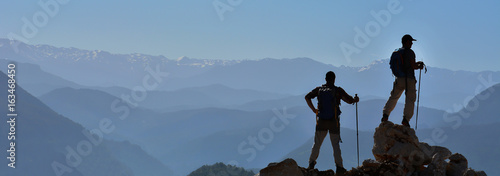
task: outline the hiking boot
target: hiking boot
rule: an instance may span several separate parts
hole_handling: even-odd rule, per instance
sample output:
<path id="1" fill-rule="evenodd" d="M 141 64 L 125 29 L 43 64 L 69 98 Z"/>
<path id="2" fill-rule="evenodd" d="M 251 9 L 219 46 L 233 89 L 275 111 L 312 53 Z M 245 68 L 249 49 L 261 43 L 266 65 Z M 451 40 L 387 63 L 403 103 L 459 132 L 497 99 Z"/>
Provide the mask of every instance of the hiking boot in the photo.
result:
<path id="1" fill-rule="evenodd" d="M 343 175 L 346 171 L 346 169 L 345 168 L 340 166 L 341 167 L 337 166 L 336 167 L 336 174 L 339 175 Z"/>
<path id="2" fill-rule="evenodd" d="M 385 122 L 388 121 L 388 115 L 384 114 L 383 115 L 383 116 L 381 120 L 381 122 Z"/>
<path id="3" fill-rule="evenodd" d="M 403 125 L 407 127 L 410 127 L 410 125 L 408 121 L 407 122 L 406 118 L 403 118 L 402 123 L 401 121 L 402 125 Z"/>
<path id="4" fill-rule="evenodd" d="M 308 168 L 306 169 L 310 170 L 314 169 L 316 162 L 317 161 L 312 161 L 311 163 L 310 161 Z"/>

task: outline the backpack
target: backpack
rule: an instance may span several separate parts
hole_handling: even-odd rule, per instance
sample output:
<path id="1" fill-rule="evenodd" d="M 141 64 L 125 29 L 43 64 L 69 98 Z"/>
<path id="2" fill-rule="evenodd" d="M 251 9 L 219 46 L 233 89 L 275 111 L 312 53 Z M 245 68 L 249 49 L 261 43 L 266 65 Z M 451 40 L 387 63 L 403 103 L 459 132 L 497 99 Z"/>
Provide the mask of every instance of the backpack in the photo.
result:
<path id="1" fill-rule="evenodd" d="M 319 110 L 317 115 L 320 119 L 327 120 L 331 120 L 335 117 L 337 119 L 341 112 L 339 108 L 339 102 L 336 95 L 338 88 L 339 87 L 334 86 L 333 89 L 327 86 L 328 85 L 324 85 L 318 89 L 318 110 Z"/>
<path id="2" fill-rule="evenodd" d="M 406 77 L 406 72 L 405 72 L 403 55 L 404 49 L 400 48 L 398 49 L 396 49 L 392 54 L 390 60 L 390 67 L 392 72 L 394 76 L 399 77 Z"/>

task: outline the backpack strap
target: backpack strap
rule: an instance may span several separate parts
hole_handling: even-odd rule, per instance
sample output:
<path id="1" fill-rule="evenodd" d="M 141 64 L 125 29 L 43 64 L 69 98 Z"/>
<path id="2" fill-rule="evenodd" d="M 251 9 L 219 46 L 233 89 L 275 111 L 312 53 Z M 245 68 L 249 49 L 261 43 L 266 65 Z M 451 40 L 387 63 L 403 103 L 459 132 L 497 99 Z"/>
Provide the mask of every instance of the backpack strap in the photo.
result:
<path id="1" fill-rule="evenodd" d="M 401 70 L 404 72 L 405 76 L 408 76 L 407 70 L 405 68 L 405 64 L 404 60 L 405 61 L 403 57 L 404 51 L 403 47 L 402 49 L 401 47 L 398 51 L 399 54 L 401 59 L 401 68 L 402 66 Z"/>
<path id="2" fill-rule="evenodd" d="M 332 90 L 332 92 L 334 99 L 333 105 L 334 107 L 334 121 L 337 117 L 338 119 L 337 111 L 338 107 L 337 102 L 337 88 L 335 85 Z M 338 127 L 338 123 L 337 121 L 337 125 Z"/>
<path id="3" fill-rule="evenodd" d="M 406 75 L 405 78 L 405 96 L 407 92 L 407 88 L 408 86 L 407 87 L 408 82 L 407 80 L 409 73 L 406 72 L 408 71 L 404 68 L 405 66 L 404 62 L 402 49 L 400 49 L 397 51 L 401 54 L 399 54 L 401 59 L 401 65 L 403 68 L 403 73 L 404 71 Z"/>

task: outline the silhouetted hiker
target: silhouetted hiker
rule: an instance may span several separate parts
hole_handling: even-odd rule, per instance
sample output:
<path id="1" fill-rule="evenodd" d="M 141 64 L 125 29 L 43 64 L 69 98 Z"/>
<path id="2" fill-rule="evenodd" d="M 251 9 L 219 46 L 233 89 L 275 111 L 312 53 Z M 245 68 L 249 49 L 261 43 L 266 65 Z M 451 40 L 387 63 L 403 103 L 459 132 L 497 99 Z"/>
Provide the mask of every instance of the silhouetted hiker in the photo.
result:
<path id="1" fill-rule="evenodd" d="M 422 69 L 424 64 L 420 60 L 419 62 L 415 62 L 416 57 L 414 52 L 411 48 L 414 40 L 408 33 L 402 37 L 402 47 L 395 51 L 391 57 L 391 68 L 394 75 L 396 76 L 390 96 L 388 100 L 383 109 L 383 116 L 381 120 L 383 122 L 387 121 L 389 116 L 391 112 L 395 107 L 400 96 L 405 92 L 405 104 L 403 116 L 402 124 L 410 128 L 409 122 L 413 115 L 414 111 L 414 106 L 416 98 L 416 82 L 414 71 L 418 69 Z"/>
<path id="2" fill-rule="evenodd" d="M 341 99 L 347 103 L 352 104 L 359 101 L 358 97 L 354 98 L 346 93 L 341 87 L 335 87 L 335 76 L 334 72 L 330 71 L 326 73 L 326 84 L 323 85 L 314 89 L 305 96 L 305 99 L 308 105 L 316 115 L 316 127 L 313 148 L 310 156 L 308 169 L 314 169 L 320 150 L 322 143 L 329 131 L 330 135 L 330 139 L 333 147 L 337 173 L 342 173 L 346 171 L 343 165 L 339 143 L 341 141 L 340 134 L 340 129 L 339 116 L 341 112 L 339 108 Z M 315 108 L 311 100 L 317 97 L 318 99 L 318 109 Z"/>

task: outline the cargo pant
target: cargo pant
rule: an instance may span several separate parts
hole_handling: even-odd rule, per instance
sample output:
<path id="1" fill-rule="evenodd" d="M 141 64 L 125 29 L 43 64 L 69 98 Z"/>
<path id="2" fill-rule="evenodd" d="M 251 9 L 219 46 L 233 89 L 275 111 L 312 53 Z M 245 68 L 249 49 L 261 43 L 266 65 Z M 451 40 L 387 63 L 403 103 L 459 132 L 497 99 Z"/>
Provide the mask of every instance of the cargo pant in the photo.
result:
<path id="1" fill-rule="evenodd" d="M 387 115 L 391 115 L 390 114 L 395 107 L 399 99 L 403 92 L 405 92 L 405 105 L 403 115 L 409 122 L 412 117 L 414 112 L 414 108 L 416 99 L 416 82 L 417 82 L 415 78 L 408 77 L 408 78 L 403 77 L 399 77 L 397 78 L 396 78 L 393 85 L 393 89 L 389 98 L 383 109 L 383 113 Z"/>
<path id="2" fill-rule="evenodd" d="M 309 164 L 310 163 L 314 161 L 318 158 L 320 150 L 320 148 L 325 138 L 328 133 L 330 134 L 330 139 L 333 149 L 333 153 L 335 162 L 337 166 L 342 167 L 343 167 L 343 161 L 341 156 L 341 152 L 339 142 L 340 142 L 339 125 L 337 120 L 337 122 L 333 121 L 328 121 L 330 122 L 323 122 L 319 125 L 317 125 L 317 128 L 315 133 L 314 142 L 309 160 Z M 324 130 L 322 126 L 327 126 L 334 127 L 329 129 Z"/>

